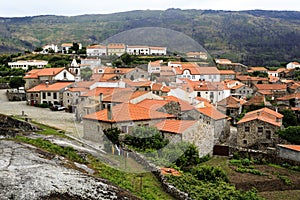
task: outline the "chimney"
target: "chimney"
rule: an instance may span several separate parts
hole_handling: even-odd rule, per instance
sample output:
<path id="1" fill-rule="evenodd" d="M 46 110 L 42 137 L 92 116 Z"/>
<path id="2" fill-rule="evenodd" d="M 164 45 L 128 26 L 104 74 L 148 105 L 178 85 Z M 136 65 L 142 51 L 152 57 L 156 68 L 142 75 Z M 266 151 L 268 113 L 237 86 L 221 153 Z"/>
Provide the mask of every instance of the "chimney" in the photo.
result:
<path id="1" fill-rule="evenodd" d="M 112 120 L 112 105 L 111 104 L 107 104 L 107 118 L 108 120 Z"/>
<path id="2" fill-rule="evenodd" d="M 99 96 L 99 109 L 102 110 L 103 108 L 102 102 L 103 100 L 103 93 L 100 93 Z"/>

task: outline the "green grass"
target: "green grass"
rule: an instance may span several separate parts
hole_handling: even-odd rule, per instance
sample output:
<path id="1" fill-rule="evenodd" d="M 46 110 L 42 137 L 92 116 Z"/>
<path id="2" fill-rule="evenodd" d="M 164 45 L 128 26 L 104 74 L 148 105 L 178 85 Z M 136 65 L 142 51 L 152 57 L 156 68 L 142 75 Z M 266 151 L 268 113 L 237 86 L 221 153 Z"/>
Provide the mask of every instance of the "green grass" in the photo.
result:
<path id="1" fill-rule="evenodd" d="M 265 198 L 267 200 L 285 200 L 283 199 L 290 200 L 299 200 L 300 196 L 300 190 L 284 190 L 286 191 L 282 191 L 262 192 L 258 193 L 258 196 Z"/>
<path id="2" fill-rule="evenodd" d="M 65 157 L 74 162 L 77 162 L 87 164 L 96 170 L 97 170 L 96 176 L 106 179 L 122 188 L 127 189 L 135 195 L 143 199 L 158 199 L 156 200 L 165 199 L 174 199 L 171 195 L 163 191 L 161 184 L 155 176 L 150 172 L 138 173 L 144 171 L 142 166 L 137 163 L 131 158 L 127 158 L 125 163 L 124 157 L 111 155 L 109 157 L 110 159 L 114 159 L 118 165 L 119 169 L 111 167 L 107 165 L 90 155 L 88 156 L 88 160 L 83 159 L 77 152 L 74 148 L 70 147 L 63 147 L 59 146 L 41 138 L 35 139 L 28 138 L 24 136 L 16 136 L 15 141 L 27 143 L 49 152 L 55 154 Z M 61 137 L 67 137 L 56 129 L 36 122 L 33 123 L 37 125 L 43 130 L 37 132 L 38 134 L 47 135 L 53 135 Z M 125 172 L 125 170 L 132 172 L 132 173 Z"/>
<path id="3" fill-rule="evenodd" d="M 165 199 L 174 199 L 173 197 L 166 193 L 160 188 L 162 188 L 161 184 L 151 172 L 139 173 L 128 173 L 109 166 L 101 162 L 93 156 L 89 156 L 88 159 L 92 167 L 97 171 L 96 175 L 100 177 L 108 180 L 122 188 L 127 189 L 135 195 L 144 199 L 158 199 L 156 200 Z"/>
<path id="4" fill-rule="evenodd" d="M 56 154 L 67 158 L 71 160 L 72 161 L 82 163 L 87 163 L 85 159 L 78 155 L 75 149 L 71 147 L 62 147 L 54 144 L 49 141 L 40 138 L 36 139 L 33 139 L 22 136 L 16 136 L 15 140 L 21 142 L 27 143 L 35 146 L 42 149 L 54 154 Z"/>

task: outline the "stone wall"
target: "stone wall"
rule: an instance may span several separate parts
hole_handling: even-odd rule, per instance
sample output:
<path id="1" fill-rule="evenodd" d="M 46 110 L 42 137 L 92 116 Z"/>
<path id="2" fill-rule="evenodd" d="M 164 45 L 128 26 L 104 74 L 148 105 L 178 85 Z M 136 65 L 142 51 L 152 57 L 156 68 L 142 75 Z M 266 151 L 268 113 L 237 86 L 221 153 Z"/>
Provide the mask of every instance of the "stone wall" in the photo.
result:
<path id="1" fill-rule="evenodd" d="M 279 127 L 270 124 L 259 120 L 254 120 L 240 124 L 238 124 L 237 129 L 237 146 L 242 147 L 251 147 L 255 145 L 258 146 L 262 146 L 259 148 L 263 148 L 262 144 L 264 144 L 268 146 L 269 147 L 274 147 L 278 140 L 278 136 L 275 132 L 277 131 Z M 260 133 L 258 133 L 258 127 L 262 127 L 264 130 Z M 266 133 L 268 131 L 270 131 L 271 135 L 270 134 L 270 139 L 268 139 Z M 249 132 L 245 132 L 245 127 L 249 127 Z"/>
<path id="2" fill-rule="evenodd" d="M 241 158 L 249 158 L 266 162 L 280 165 L 284 164 L 288 164 L 292 166 L 299 166 L 300 164 L 300 162 L 279 157 L 278 153 L 275 148 L 273 151 L 265 152 L 253 150 L 249 150 L 236 147 L 230 147 L 230 154 L 233 155 L 234 153 L 238 153 Z"/>
<path id="3" fill-rule="evenodd" d="M 135 152 L 130 152 L 130 154 L 128 154 L 140 164 L 145 167 L 146 170 L 150 171 L 155 175 L 162 185 L 163 189 L 168 193 L 172 195 L 175 199 L 184 200 L 191 200 L 193 199 L 189 197 L 188 194 L 183 192 L 179 190 L 175 187 L 167 182 L 167 178 L 162 174 L 160 169 L 155 166 L 155 165 L 150 163 L 141 155 Z"/>
<path id="4" fill-rule="evenodd" d="M 23 121 L 17 120 L 5 115 L 0 114 L 0 136 L 7 137 L 15 137 L 16 134 L 21 132 L 21 133 L 25 132 L 26 133 L 32 131 L 37 130 L 37 128 L 29 123 Z"/>

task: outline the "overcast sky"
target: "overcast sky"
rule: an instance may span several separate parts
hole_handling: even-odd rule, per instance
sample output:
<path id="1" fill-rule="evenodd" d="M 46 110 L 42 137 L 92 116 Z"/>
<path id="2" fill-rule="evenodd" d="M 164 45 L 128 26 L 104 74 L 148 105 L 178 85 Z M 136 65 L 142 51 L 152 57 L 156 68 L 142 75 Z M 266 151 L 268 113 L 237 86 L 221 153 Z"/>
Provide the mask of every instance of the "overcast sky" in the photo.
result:
<path id="1" fill-rule="evenodd" d="M 149 0 L 151 1 L 143 0 L 1 0 L 0 9 L 0 17 L 9 17 L 32 16 L 49 14 L 70 16 L 86 14 L 103 14 L 112 13 L 135 10 L 165 10 L 169 8 L 192 9 L 202 9 L 225 10 L 250 10 L 254 9 L 273 10 L 295 10 L 300 11 L 300 0 Z"/>

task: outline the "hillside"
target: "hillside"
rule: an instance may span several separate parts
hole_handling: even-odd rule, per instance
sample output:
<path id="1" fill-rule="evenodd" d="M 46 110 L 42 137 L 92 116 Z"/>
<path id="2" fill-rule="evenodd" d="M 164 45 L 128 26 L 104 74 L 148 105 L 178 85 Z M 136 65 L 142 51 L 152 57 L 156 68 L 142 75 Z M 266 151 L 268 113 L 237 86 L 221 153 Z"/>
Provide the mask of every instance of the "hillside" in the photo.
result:
<path id="1" fill-rule="evenodd" d="M 135 11 L 111 14 L 99 15 L 86 15 L 70 17 L 62 16 L 43 16 L 12 18 L 0 18 L 0 53 L 22 51 L 40 46 L 49 43 L 75 42 L 80 42 L 84 45 L 101 42 L 121 32 L 137 28 L 150 27 L 159 27 L 183 33 L 192 38 L 206 49 L 213 57 L 226 57 L 231 59 L 236 62 L 241 62 L 247 65 L 255 65 L 276 66 L 292 60 L 300 60 L 300 12 L 284 11 L 264 11 L 260 10 L 246 11 L 238 11 L 189 10 L 169 9 L 164 11 L 155 10 Z M 167 41 L 167 35 L 161 34 L 161 41 Z"/>

